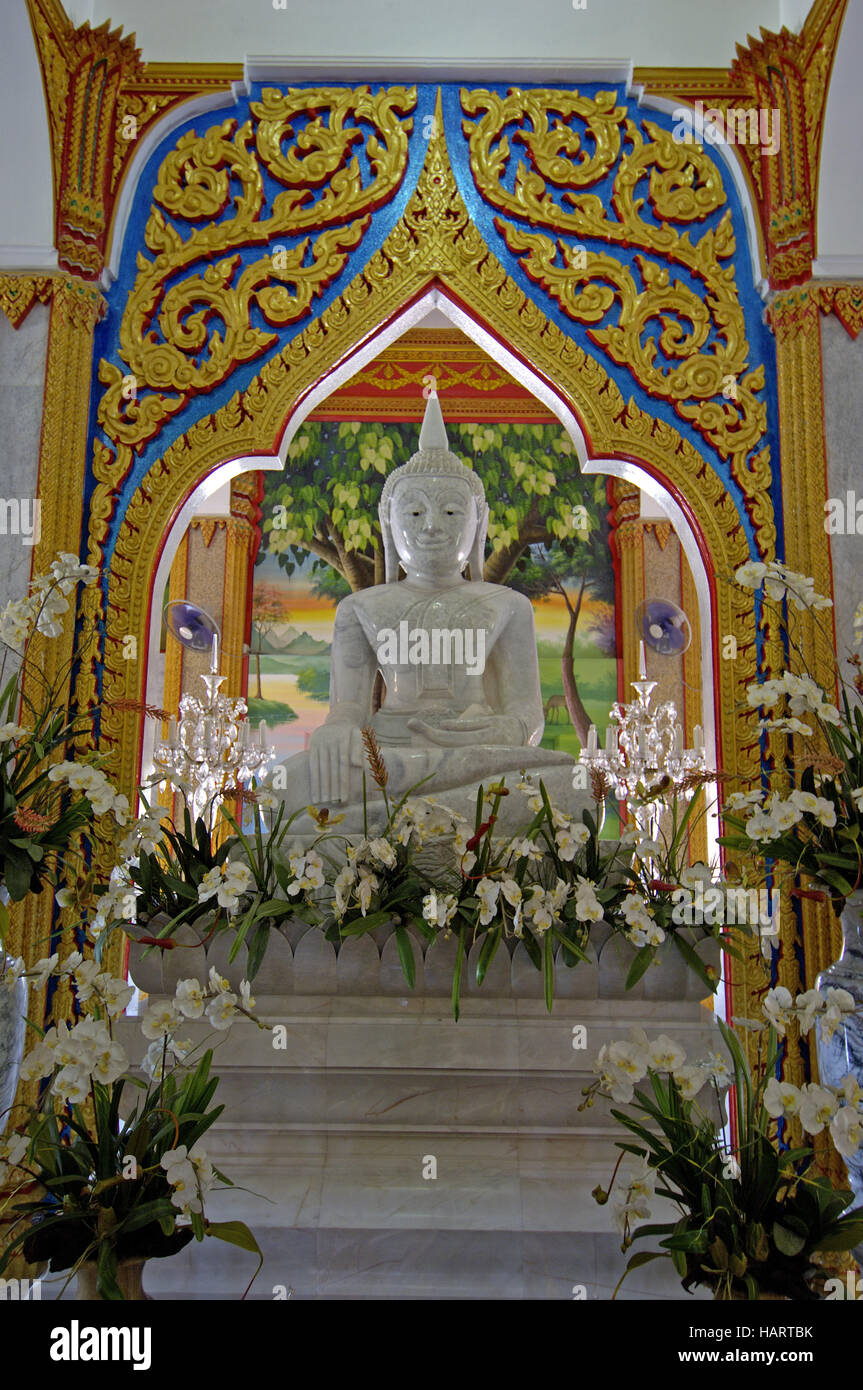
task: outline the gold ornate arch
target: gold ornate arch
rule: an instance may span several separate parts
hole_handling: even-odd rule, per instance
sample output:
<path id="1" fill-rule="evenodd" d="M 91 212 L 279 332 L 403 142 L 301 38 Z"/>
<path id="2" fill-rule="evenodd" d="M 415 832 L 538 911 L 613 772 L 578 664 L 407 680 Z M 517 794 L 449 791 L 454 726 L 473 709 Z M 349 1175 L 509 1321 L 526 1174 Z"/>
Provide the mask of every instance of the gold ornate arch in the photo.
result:
<path id="1" fill-rule="evenodd" d="M 124 643 L 133 635 L 139 651 L 146 651 L 152 582 L 163 542 L 178 508 L 209 473 L 230 458 L 276 454 L 287 418 L 306 394 L 363 341 L 435 284 L 536 371 L 582 423 L 591 458 L 632 460 L 665 483 L 690 516 L 714 576 L 714 633 L 734 633 L 738 640 L 738 660 L 717 663 L 718 732 L 723 768 L 746 779 L 756 775 L 759 754 L 756 713 L 738 714 L 744 688 L 756 672 L 755 618 L 744 594 L 720 580 L 748 557 L 748 547 L 734 502 L 709 464 L 674 427 L 626 401 L 611 377 L 532 302 L 491 253 L 470 218 L 449 163 L 442 122 L 437 121 L 416 188 L 401 219 L 382 246 L 339 297 L 279 355 L 267 363 L 247 389 L 189 429 L 165 453 L 129 501 L 110 562 L 103 681 L 102 751 L 111 752 L 115 779 L 130 794 L 136 785 L 140 754 L 140 717 L 117 703 L 144 698 L 144 664 L 123 660 Z M 114 495 L 111 456 L 97 443 L 95 463 L 100 483 L 89 520 L 89 560 L 99 564 Z M 84 705 L 96 700 L 96 672 L 92 660 L 79 676 L 77 697 Z M 94 625 L 101 616 L 99 596 L 88 590 L 85 623 Z M 749 994 L 745 971 L 736 986 Z"/>

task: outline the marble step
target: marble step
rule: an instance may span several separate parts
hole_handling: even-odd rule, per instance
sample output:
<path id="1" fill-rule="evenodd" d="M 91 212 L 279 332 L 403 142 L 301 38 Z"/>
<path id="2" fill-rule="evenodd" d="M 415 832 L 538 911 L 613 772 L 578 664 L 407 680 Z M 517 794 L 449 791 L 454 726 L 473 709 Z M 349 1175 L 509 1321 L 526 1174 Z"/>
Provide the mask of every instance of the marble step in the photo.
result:
<path id="1" fill-rule="evenodd" d="M 568 1137 L 460 1134 L 322 1135 L 213 1127 L 207 1138 L 207 1148 L 217 1167 L 228 1174 L 238 1189 L 217 1189 L 207 1201 L 226 1218 L 242 1219 L 255 1229 L 276 1226 L 432 1228 L 590 1232 L 601 1233 L 611 1230 L 611 1207 L 597 1204 L 591 1193 L 598 1186 L 607 1190 L 618 1155 L 614 1140 L 623 1137 L 619 1129 Z"/>
<path id="2" fill-rule="evenodd" d="M 540 999 L 469 999 L 457 1024 L 448 1006 L 440 1000 L 411 996 L 338 996 L 323 994 L 258 997 L 255 1011 L 262 1027 L 240 1018 L 226 1034 L 212 1031 L 204 1021 L 188 1021 L 182 1031 L 196 1040 L 209 1036 L 218 1050 L 219 1066 L 266 1065 L 275 1072 L 283 1067 L 458 1067 L 485 1070 L 589 1070 L 603 1043 L 626 1037 L 630 1028 L 642 1028 L 652 1036 L 664 1031 L 679 1039 L 693 1056 L 719 1043 L 712 1010 L 696 998 L 557 999 L 550 1014 Z M 134 1059 L 145 1049 L 137 1018 L 127 1016 L 119 1021 L 120 1034 Z"/>
<path id="3" fill-rule="evenodd" d="M 411 1231 L 380 1227 L 324 1229 L 298 1226 L 290 1229 L 272 1228 L 257 1232 L 265 1263 L 248 1296 L 252 1300 L 491 1300 L 573 1300 L 576 1319 L 580 1302 L 609 1301 L 627 1263 L 616 1234 L 439 1229 Z M 214 1239 L 191 1244 L 175 1258 L 147 1263 L 144 1286 L 155 1299 L 239 1299 L 254 1271 L 256 1260 Z M 628 1276 L 617 1296 L 618 1301 L 699 1300 L 711 1297 L 705 1290 L 686 1296 L 669 1261 L 655 1261 Z"/>

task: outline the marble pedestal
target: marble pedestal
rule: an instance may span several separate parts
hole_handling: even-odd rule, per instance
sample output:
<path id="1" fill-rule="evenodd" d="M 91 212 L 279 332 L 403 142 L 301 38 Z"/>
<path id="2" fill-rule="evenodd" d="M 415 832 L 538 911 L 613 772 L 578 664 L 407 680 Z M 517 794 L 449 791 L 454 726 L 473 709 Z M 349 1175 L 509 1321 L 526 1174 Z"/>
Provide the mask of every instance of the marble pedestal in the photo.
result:
<path id="1" fill-rule="evenodd" d="M 217 1193 L 208 1203 L 210 1218 L 247 1220 L 267 1256 L 251 1297 L 392 1299 L 573 1298 L 574 1286 L 583 1286 L 586 1299 L 609 1299 L 625 1264 L 609 1209 L 594 1202 L 590 1190 L 609 1181 L 621 1132 L 604 1101 L 578 1112 L 598 1048 L 637 1025 L 681 1039 L 693 1059 L 717 1044 L 711 1013 L 698 1002 L 704 988 L 678 966 L 676 952 L 623 998 L 627 959 L 611 941 L 598 962 L 559 972 L 559 995 L 549 1016 L 541 996 L 541 978 L 518 948 L 511 962 L 501 951 L 481 991 L 468 984 L 459 1024 L 450 1017 L 448 947 L 442 940 L 430 949 L 413 993 L 402 979 L 387 929 L 336 954 L 317 932 L 298 933 L 292 948 L 285 940 L 278 968 L 267 959 L 255 993 L 266 1032 L 245 1021 L 217 1038 L 214 1069 L 222 1078 L 215 1098 L 227 1108 L 205 1140 L 214 1162 L 246 1190 Z M 146 1269 L 145 1287 L 158 1298 L 238 1298 L 254 1269 L 253 1257 L 209 1239 Z M 684 1297 L 669 1263 L 635 1271 L 620 1293 L 625 1298 Z M 144 1051 L 135 1019 L 124 1019 L 119 1030 L 133 1057 Z M 573 1049 L 574 1026 L 586 1027 L 586 1049 Z M 196 1022 L 185 1031 L 197 1039 L 209 1031 Z M 275 977 L 283 982 L 280 994 L 265 992 Z"/>

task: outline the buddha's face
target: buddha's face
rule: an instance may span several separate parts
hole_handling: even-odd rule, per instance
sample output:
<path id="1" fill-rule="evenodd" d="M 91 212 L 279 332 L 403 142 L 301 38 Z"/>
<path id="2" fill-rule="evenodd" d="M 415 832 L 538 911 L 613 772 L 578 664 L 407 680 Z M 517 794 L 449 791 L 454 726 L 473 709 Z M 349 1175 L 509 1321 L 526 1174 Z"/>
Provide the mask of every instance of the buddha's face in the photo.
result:
<path id="1" fill-rule="evenodd" d="M 409 477 L 399 482 L 394 489 L 390 505 L 390 526 L 394 545 L 405 570 L 439 574 L 461 571 L 469 556 L 477 528 L 476 504 L 468 486 L 458 478 L 427 476 Z"/>

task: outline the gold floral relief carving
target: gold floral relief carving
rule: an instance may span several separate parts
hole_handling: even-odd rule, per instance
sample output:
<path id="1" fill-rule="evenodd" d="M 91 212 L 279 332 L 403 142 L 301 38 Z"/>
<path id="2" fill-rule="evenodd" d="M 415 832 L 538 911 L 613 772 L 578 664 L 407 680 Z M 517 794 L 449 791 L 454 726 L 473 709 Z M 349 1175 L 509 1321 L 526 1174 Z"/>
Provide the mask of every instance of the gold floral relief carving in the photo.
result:
<path id="1" fill-rule="evenodd" d="M 48 275 L 36 275 L 11 272 L 0 274 L 0 308 L 15 330 L 20 326 L 35 303 L 49 304 L 54 293 L 55 277 Z"/>
<path id="2" fill-rule="evenodd" d="M 469 386 L 474 390 L 485 392 L 497 391 L 511 384 L 511 379 L 504 371 L 484 362 L 475 363 L 463 371 L 459 371 L 448 362 L 433 363 L 437 391 L 451 393 L 460 386 Z M 413 370 L 400 363 L 388 361 L 373 364 L 370 368 L 357 372 L 352 379 L 353 383 L 370 385 L 381 391 L 400 391 L 413 384 L 421 389 L 431 369 L 429 363 Z"/>
<path id="3" fill-rule="evenodd" d="M 4 312 L 14 328 L 18 328 L 36 302 L 53 305 L 64 325 L 90 332 L 105 313 L 106 303 L 98 287 L 70 275 L 62 273 L 41 274 L 8 272 L 0 274 L 0 311 Z"/>
<path id="4" fill-rule="evenodd" d="M 763 364 L 749 370 L 750 350 L 731 259 L 735 250 L 730 209 L 693 243 L 688 229 L 678 230 L 671 223 L 692 223 L 723 207 L 725 195 L 717 166 L 698 145 L 675 141 L 669 131 L 646 119 L 639 129 L 610 91 L 589 98 L 570 91 L 509 92 L 505 98 L 488 90 L 461 91 L 464 113 L 480 119 L 463 121 L 474 179 L 483 198 L 494 208 L 559 236 L 528 230 L 500 216 L 495 225 L 531 280 L 540 285 L 572 320 L 589 325 L 588 336 L 650 394 L 664 399 L 714 447 L 745 492 L 762 554 L 771 554 L 776 540 L 768 446 L 757 450 L 767 428 L 767 405 L 756 396 L 765 383 Z M 511 140 L 525 148 L 530 162 L 517 161 L 511 192 L 503 183 L 512 150 L 505 126 L 520 123 Z M 564 237 L 592 237 L 610 244 L 608 253 L 570 244 Z M 608 207 L 592 188 L 612 172 L 619 158 Z M 637 273 L 613 252 L 616 246 L 635 248 Z M 643 218 L 644 198 L 635 194 L 646 175 L 648 200 L 657 222 Z M 695 279 L 697 292 L 672 274 L 676 267 Z M 584 121 L 584 137 L 565 123 L 573 116 Z M 652 320 L 663 324 L 658 341 L 647 333 Z M 600 326 L 617 305 L 617 323 Z M 559 203 L 552 194 L 554 188 L 564 188 Z"/>
<path id="5" fill-rule="evenodd" d="M 118 95 L 115 113 L 113 147 L 110 176 L 110 185 L 112 192 L 116 190 L 122 173 L 129 160 L 130 150 L 143 131 L 160 113 L 177 102 L 176 93 L 157 94 L 121 89 Z"/>
<path id="6" fill-rule="evenodd" d="M 189 530 L 200 530 L 205 548 L 209 547 L 217 530 L 225 530 L 228 520 L 224 518 L 197 516 L 192 518 Z"/>
<path id="7" fill-rule="evenodd" d="M 815 283 L 809 285 L 807 289 L 824 314 L 834 313 L 852 339 L 856 339 L 863 327 L 863 286 L 859 283 Z"/>
<path id="8" fill-rule="evenodd" d="M 251 103 L 252 118 L 241 125 L 231 118 L 199 135 L 188 131 L 163 160 L 153 192 L 153 204 L 143 239 L 152 258 L 139 253 L 137 276 L 125 308 L 119 334 L 119 353 L 126 370 L 103 358 L 98 378 L 105 387 L 98 409 L 98 421 L 112 442 L 139 448 L 195 396 L 223 382 L 238 363 L 251 361 L 276 345 L 279 333 L 252 325 L 253 309 L 275 330 L 306 317 L 314 299 L 340 273 L 370 224 L 371 213 L 392 198 L 405 176 L 416 88 L 393 87 L 372 95 L 368 87 L 264 90 L 260 101 Z M 355 145 L 363 143 L 373 175 L 365 182 Z M 260 258 L 245 264 L 240 251 L 249 247 L 267 248 Z M 269 202 L 264 170 L 281 186 Z M 302 238 L 294 244 L 279 246 L 278 237 Z M 134 394 L 123 384 L 128 375 L 135 378 Z"/>

